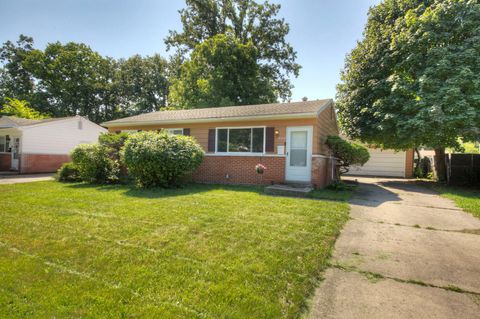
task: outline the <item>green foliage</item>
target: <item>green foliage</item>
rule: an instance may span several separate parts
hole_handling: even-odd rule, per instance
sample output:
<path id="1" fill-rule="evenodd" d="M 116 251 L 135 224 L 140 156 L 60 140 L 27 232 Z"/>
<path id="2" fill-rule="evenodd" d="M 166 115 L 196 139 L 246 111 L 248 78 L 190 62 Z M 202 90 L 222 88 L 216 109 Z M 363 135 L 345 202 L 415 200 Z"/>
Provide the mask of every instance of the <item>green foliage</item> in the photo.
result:
<path id="1" fill-rule="evenodd" d="M 336 181 L 335 181 L 331 184 L 327 186 L 327 189 L 339 192 L 351 191 L 355 189 L 355 186 L 353 185 L 348 184 L 343 181 L 339 180 L 338 180 Z"/>
<path id="2" fill-rule="evenodd" d="M 0 48 L 0 63 L 4 64 L 0 71 L 0 96 L 8 96 L 28 101 L 40 112 L 51 114 L 56 117 L 82 115 L 97 123 L 120 117 L 158 110 L 166 105 L 169 83 L 167 78 L 169 73 L 167 61 L 158 55 L 143 57 L 137 55 L 125 60 L 117 60 L 102 56 L 85 44 L 71 42 L 64 44 L 57 42 L 47 44 L 44 50 L 34 49 L 32 38 L 21 35 L 16 44 L 8 41 Z"/>
<path id="3" fill-rule="evenodd" d="M 111 158 L 116 159 L 120 159 L 120 152 L 130 134 L 125 132 L 118 133 L 104 133 L 100 134 L 98 141 L 100 146 L 104 147 Z"/>
<path id="4" fill-rule="evenodd" d="M 0 110 L 0 115 L 6 115 L 13 116 L 21 118 L 30 119 L 41 119 L 48 118 L 48 116 L 44 115 L 30 107 L 28 102 L 24 100 L 12 99 L 13 98 L 4 97 L 6 102 Z"/>
<path id="5" fill-rule="evenodd" d="M 474 143 L 475 142 L 466 142 L 468 143 L 463 143 L 464 151 L 464 153 L 471 154 L 480 154 L 480 147 L 478 146 L 478 142 Z"/>
<path id="6" fill-rule="evenodd" d="M 3 105 L 6 101 L 1 99 L 5 97 L 17 98 L 20 100 L 27 100 L 32 102 L 32 93 L 33 95 L 35 85 L 33 75 L 24 66 L 24 61 L 33 49 L 33 38 L 24 35 L 20 35 L 16 43 L 7 40 L 0 49 L 0 62 L 3 62 L 2 68 L 0 68 L 0 105 Z"/>
<path id="7" fill-rule="evenodd" d="M 219 34 L 196 46 L 195 50 L 192 52 L 190 60 L 185 62 L 181 68 L 180 76 L 173 81 L 169 98 L 170 104 L 179 108 L 238 105 L 267 103 L 275 101 L 275 94 L 269 81 L 261 76 L 259 65 L 256 63 L 258 52 L 252 42 L 244 44 L 230 35 Z"/>
<path id="8" fill-rule="evenodd" d="M 359 144 L 350 142 L 344 140 L 338 136 L 328 136 L 326 142 L 333 154 L 333 156 L 337 158 L 337 165 L 339 169 L 339 173 L 343 174 L 349 171 L 349 166 L 354 165 L 362 165 L 366 163 L 369 159 L 370 155 L 367 148 Z"/>
<path id="9" fill-rule="evenodd" d="M 135 55 L 125 60 L 120 60 L 118 64 L 118 69 L 116 78 L 122 109 L 126 115 L 133 115 L 160 110 L 162 108 L 166 107 L 169 88 L 168 62 L 158 54 L 151 56 L 143 57 L 139 55 Z"/>
<path id="10" fill-rule="evenodd" d="M 111 159 L 107 148 L 98 144 L 81 144 L 74 149 L 71 153 L 72 162 L 78 170 L 80 179 L 86 182 L 100 184 L 117 182 L 119 178 L 119 165 L 118 161 Z"/>
<path id="11" fill-rule="evenodd" d="M 202 162 L 204 153 L 201 147 L 190 137 L 169 134 L 165 132 L 158 133 L 154 132 L 141 132 L 133 134 L 127 139 L 123 153 L 123 161 L 127 167 L 129 174 L 137 183 L 140 187 L 148 187 L 157 186 L 168 187 L 177 186 L 182 183 L 184 178 L 198 167 Z"/>
<path id="12" fill-rule="evenodd" d="M 457 0 L 387 0 L 371 9 L 364 33 L 365 37 L 347 57 L 342 77 L 343 83 L 338 86 L 338 98 L 337 103 L 339 120 L 344 131 L 352 138 L 390 148 L 403 149 L 424 145 L 438 149 L 457 146 L 457 138 L 462 137 L 465 141 L 478 140 L 480 133 L 480 62 L 480 6 L 477 1 Z"/>
<path id="13" fill-rule="evenodd" d="M 70 163 L 66 163 L 61 166 L 57 172 L 55 176 L 55 179 L 60 182 L 74 182 L 81 181 L 80 174 L 80 173 L 77 167 L 71 161 Z"/>
<path id="14" fill-rule="evenodd" d="M 170 35 L 164 40 L 168 48 L 173 47 L 177 48 L 177 56 L 186 58 L 188 53 L 195 49 L 198 45 L 206 40 L 219 34 L 233 33 L 234 37 L 244 44 L 252 43 L 258 50 L 256 60 L 260 67 L 261 78 L 271 80 L 276 97 L 284 100 L 291 96 L 291 83 L 289 76 L 298 76 L 300 67 L 296 62 L 296 53 L 290 44 L 286 41 L 286 37 L 289 32 L 289 25 L 282 19 L 276 18 L 280 9 L 280 5 L 267 2 L 260 4 L 253 0 L 186 0 L 186 8 L 180 10 L 181 20 L 183 28 L 180 32 L 170 30 Z"/>

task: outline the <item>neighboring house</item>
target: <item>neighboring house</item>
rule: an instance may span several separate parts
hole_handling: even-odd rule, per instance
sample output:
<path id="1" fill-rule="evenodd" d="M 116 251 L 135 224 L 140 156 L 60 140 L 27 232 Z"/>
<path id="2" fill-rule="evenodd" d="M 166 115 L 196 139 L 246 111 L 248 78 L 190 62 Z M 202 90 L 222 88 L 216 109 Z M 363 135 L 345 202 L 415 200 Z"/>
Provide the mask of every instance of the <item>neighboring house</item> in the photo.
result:
<path id="1" fill-rule="evenodd" d="M 72 149 L 76 146 L 83 143 L 96 143 L 100 134 L 107 131 L 98 125 L 80 116 L 34 120 L 25 119 L 14 117 L 4 116 L 0 118 L 0 171 L 7 171 L 12 170 L 21 173 L 33 173 L 54 172 L 64 163 L 70 161 L 69 154 Z"/>
<path id="2" fill-rule="evenodd" d="M 413 149 L 405 151 L 383 150 L 379 148 L 369 148 L 370 158 L 368 162 L 362 166 L 354 166 L 350 167 L 350 171 L 345 175 L 371 176 L 388 177 L 394 177 L 411 178 L 413 177 L 414 153 Z"/>
<path id="3" fill-rule="evenodd" d="M 327 135 L 339 135 L 333 101 L 329 99 L 301 102 L 255 105 L 164 111 L 145 114 L 102 123 L 111 132 L 167 129 L 174 134 L 192 135 L 207 153 L 202 164 L 193 175 L 193 181 L 207 183 L 252 184 L 263 184 L 291 182 L 312 184 L 319 187 L 329 184 L 334 177 L 334 162 L 325 143 Z M 268 167 L 263 176 L 256 174 L 255 166 L 260 163 Z"/>

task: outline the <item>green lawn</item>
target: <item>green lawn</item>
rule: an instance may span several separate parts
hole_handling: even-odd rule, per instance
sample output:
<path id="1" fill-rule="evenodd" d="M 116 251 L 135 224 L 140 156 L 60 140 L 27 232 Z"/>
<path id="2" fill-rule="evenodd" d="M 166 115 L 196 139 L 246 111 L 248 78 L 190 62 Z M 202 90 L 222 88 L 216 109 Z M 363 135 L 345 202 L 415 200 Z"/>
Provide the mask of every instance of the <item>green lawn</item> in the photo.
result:
<path id="1" fill-rule="evenodd" d="M 78 318 L 293 318 L 305 311 L 306 304 L 319 280 L 335 239 L 348 217 L 348 206 L 345 202 L 264 196 L 259 188 L 195 185 L 175 190 L 138 190 L 125 186 L 95 186 L 49 182 L 0 186 L 0 318 Z"/>
<path id="2" fill-rule="evenodd" d="M 480 219 L 480 189 L 469 188 L 441 185 L 437 184 L 433 186 L 433 189 L 440 193 L 444 197 L 449 198 L 455 202 L 457 206 L 470 213 Z"/>

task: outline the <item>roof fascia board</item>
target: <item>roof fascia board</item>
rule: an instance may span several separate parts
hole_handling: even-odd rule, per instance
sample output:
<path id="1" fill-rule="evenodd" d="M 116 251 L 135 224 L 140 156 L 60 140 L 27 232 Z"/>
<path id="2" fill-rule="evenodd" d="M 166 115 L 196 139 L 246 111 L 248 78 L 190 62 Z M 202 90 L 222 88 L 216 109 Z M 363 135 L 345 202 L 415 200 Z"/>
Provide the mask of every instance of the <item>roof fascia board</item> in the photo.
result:
<path id="1" fill-rule="evenodd" d="M 5 120 L 6 120 L 11 123 L 11 126 L 5 126 L 1 125 L 0 128 L 15 128 L 19 127 L 18 125 L 7 116 L 2 116 L 1 118 Z"/>
<path id="2" fill-rule="evenodd" d="M 320 107 L 317 112 L 317 116 L 318 116 L 329 107 L 333 105 L 333 100 L 330 99 L 330 100 Z"/>
<path id="3" fill-rule="evenodd" d="M 76 115 L 78 116 L 74 116 L 59 120 L 56 120 L 42 123 L 20 126 L 23 129 L 28 129 L 37 127 L 42 126 L 52 125 L 58 123 L 62 123 L 68 121 L 69 121 L 80 118 L 80 116 Z"/>
<path id="4" fill-rule="evenodd" d="M 166 125 L 175 124 L 200 123 L 216 122 L 245 121 L 275 120 L 289 119 L 308 118 L 313 118 L 317 117 L 318 112 L 314 112 L 312 113 L 305 113 L 274 115 L 240 117 L 207 118 L 205 119 L 172 120 L 165 120 L 143 121 L 139 121 L 111 122 L 106 122 L 101 124 L 102 126 L 109 127 L 123 127 L 128 126 L 151 125 L 155 125 L 162 124 Z"/>

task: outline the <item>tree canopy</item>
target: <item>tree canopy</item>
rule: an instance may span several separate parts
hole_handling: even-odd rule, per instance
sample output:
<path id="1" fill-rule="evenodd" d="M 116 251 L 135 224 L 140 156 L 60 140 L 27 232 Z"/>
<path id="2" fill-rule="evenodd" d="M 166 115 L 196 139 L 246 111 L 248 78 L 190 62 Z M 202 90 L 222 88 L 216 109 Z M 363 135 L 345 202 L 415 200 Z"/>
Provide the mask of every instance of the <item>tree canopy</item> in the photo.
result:
<path id="1" fill-rule="evenodd" d="M 437 149 L 439 157 L 446 147 L 456 147 L 459 137 L 466 141 L 479 139 L 480 133 L 480 23 L 480 4 L 475 0 L 386 0 L 370 10 L 363 39 L 347 57 L 341 83 L 338 87 L 337 105 L 342 128 L 349 137 L 388 148 L 403 149 L 424 145 Z"/>
<path id="2" fill-rule="evenodd" d="M 259 66 L 256 62 L 258 51 L 252 43 L 243 44 L 233 36 L 229 35 L 219 34 L 197 45 L 190 58 L 182 65 L 179 77 L 173 80 L 169 99 L 171 105 L 177 108 L 194 107 L 223 106 L 275 102 L 275 97 L 270 81 L 262 77 Z"/>
<path id="3" fill-rule="evenodd" d="M 186 8 L 179 11 L 183 28 L 181 31 L 171 31 L 165 42 L 168 48 L 175 47 L 179 55 L 186 58 L 191 51 L 195 49 L 198 44 L 216 35 L 230 33 L 242 43 L 247 45 L 250 41 L 257 49 L 256 61 L 259 65 L 262 78 L 271 79 L 276 97 L 284 100 L 290 97 L 292 85 L 288 77 L 290 75 L 298 76 L 300 66 L 296 62 L 296 53 L 292 47 L 285 39 L 289 31 L 289 25 L 282 19 L 276 17 L 280 9 L 280 5 L 267 2 L 260 4 L 252 0 L 186 0 Z"/>
<path id="4" fill-rule="evenodd" d="M 44 50 L 34 49 L 33 39 L 22 35 L 16 43 L 8 41 L 0 49 L 0 61 L 3 65 L 0 74 L 0 100 L 9 97 L 28 101 L 32 107 L 40 112 L 58 116 L 83 115 L 96 122 L 100 122 L 120 117 L 159 110 L 166 105 L 169 85 L 168 72 L 168 62 L 158 55 L 143 57 L 136 55 L 128 59 L 115 60 L 101 55 L 85 44 L 71 42 L 64 44 L 57 42 L 48 44 Z"/>
<path id="5" fill-rule="evenodd" d="M 30 107 L 28 102 L 24 100 L 12 99 L 7 97 L 5 100 L 5 104 L 0 109 L 0 116 L 2 115 L 13 116 L 21 118 L 30 119 L 41 119 L 48 118 L 48 115 L 42 114 L 34 109 Z"/>

